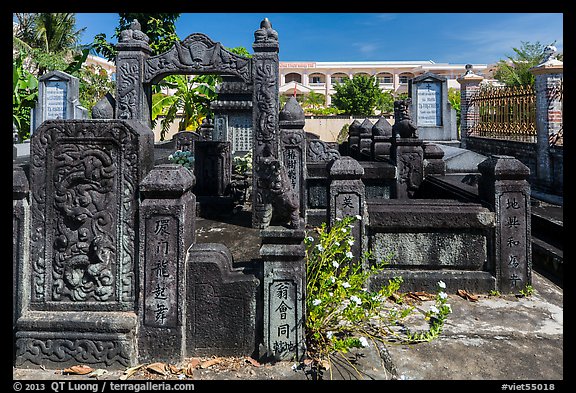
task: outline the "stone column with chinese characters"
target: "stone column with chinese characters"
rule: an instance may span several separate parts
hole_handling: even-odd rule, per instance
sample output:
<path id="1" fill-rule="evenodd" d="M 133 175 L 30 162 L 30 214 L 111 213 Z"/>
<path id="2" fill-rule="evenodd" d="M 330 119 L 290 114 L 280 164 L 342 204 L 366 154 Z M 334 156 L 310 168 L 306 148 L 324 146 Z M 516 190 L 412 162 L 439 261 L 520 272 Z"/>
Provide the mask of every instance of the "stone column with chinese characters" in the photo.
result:
<path id="1" fill-rule="evenodd" d="M 304 132 L 305 118 L 303 111 L 295 97 L 291 97 L 282 110 L 279 115 L 280 121 L 280 155 L 293 189 L 299 200 L 301 217 L 306 218 L 306 141 Z"/>
<path id="2" fill-rule="evenodd" d="M 140 183 L 140 191 L 143 198 L 139 213 L 140 223 L 140 258 L 141 262 L 140 277 L 138 353 L 140 362 L 153 361 L 182 361 L 185 355 L 185 346 L 186 308 L 182 299 L 186 299 L 186 281 L 185 266 L 186 252 L 194 241 L 195 219 L 195 196 L 191 191 L 195 180 L 191 171 L 178 164 L 165 164 L 156 166 Z"/>
<path id="3" fill-rule="evenodd" d="M 365 195 L 365 187 L 362 181 L 362 177 L 364 174 L 364 169 L 355 159 L 345 156 L 334 161 L 329 169 L 330 187 L 329 194 L 328 211 L 329 223 L 332 227 L 337 220 L 347 216 L 358 216 L 362 219 L 354 224 L 351 233 L 354 240 L 351 250 L 355 258 L 361 258 L 364 248 L 363 244 L 364 238 L 364 225 L 367 217 Z"/>
<path id="4" fill-rule="evenodd" d="M 260 251 L 264 266 L 263 288 L 264 292 L 264 337 L 263 348 L 260 348 L 260 357 L 278 360 L 292 360 L 298 361 L 302 359 L 306 351 L 305 342 L 305 290 L 306 282 L 305 249 L 303 241 L 305 234 L 304 228 L 292 229 L 287 229 L 283 227 L 271 226 L 261 232 L 262 243 Z"/>
<path id="5" fill-rule="evenodd" d="M 478 169 L 481 174 L 478 186 L 480 198 L 492 207 L 496 214 L 496 225 L 494 239 L 494 257 L 495 271 L 498 289 L 504 293 L 517 293 L 531 283 L 531 268 L 532 264 L 531 249 L 531 224 L 530 185 L 527 180 L 529 173 L 529 168 L 513 157 L 496 155 L 488 158 L 478 165 Z"/>
<path id="6" fill-rule="evenodd" d="M 260 24 L 260 28 L 254 32 L 255 40 L 253 44 L 254 53 L 252 59 L 253 85 L 253 176 L 253 188 L 252 192 L 253 198 L 252 227 L 262 229 L 267 226 L 268 207 L 261 179 L 264 174 L 260 173 L 258 169 L 261 162 L 266 159 L 278 159 L 278 150 L 279 128 L 278 120 L 279 112 L 279 59 L 278 54 L 279 50 L 278 35 L 266 17 Z"/>

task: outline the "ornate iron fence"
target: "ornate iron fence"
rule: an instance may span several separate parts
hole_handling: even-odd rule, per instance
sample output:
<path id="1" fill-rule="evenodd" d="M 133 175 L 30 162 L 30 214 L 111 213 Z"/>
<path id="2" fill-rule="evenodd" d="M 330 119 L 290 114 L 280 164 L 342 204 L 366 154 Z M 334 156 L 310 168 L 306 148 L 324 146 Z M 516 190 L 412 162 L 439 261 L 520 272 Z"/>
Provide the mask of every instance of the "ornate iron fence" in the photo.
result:
<path id="1" fill-rule="evenodd" d="M 503 87 L 487 85 L 481 88 L 478 93 L 470 98 L 469 107 L 476 114 L 475 123 L 468 135 L 536 143 L 536 100 L 533 86 Z"/>

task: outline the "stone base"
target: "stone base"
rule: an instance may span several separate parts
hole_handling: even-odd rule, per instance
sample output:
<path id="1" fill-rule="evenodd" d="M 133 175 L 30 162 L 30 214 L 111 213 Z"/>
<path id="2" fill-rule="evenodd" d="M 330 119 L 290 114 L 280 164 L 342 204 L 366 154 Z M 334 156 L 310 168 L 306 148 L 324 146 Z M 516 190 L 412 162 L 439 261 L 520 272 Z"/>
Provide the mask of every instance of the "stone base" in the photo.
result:
<path id="1" fill-rule="evenodd" d="M 460 289 L 466 290 L 471 293 L 486 293 L 496 289 L 496 278 L 491 273 L 482 271 L 432 270 L 411 270 L 391 269 L 382 272 L 376 276 L 370 278 L 369 283 L 369 290 L 376 291 L 388 282 L 388 280 L 399 276 L 403 278 L 403 282 L 400 288 L 400 292 L 423 291 L 434 293 L 438 290 L 438 282 L 443 281 L 446 285 L 446 292 L 453 293 Z"/>
<path id="2" fill-rule="evenodd" d="M 136 314 L 128 312 L 78 312 L 35 311 L 26 313 L 18 319 L 15 337 L 16 343 L 15 367 L 30 368 L 43 367 L 60 369 L 80 364 L 88 365 L 94 368 L 123 369 L 136 365 L 136 349 L 135 332 L 137 319 Z"/>

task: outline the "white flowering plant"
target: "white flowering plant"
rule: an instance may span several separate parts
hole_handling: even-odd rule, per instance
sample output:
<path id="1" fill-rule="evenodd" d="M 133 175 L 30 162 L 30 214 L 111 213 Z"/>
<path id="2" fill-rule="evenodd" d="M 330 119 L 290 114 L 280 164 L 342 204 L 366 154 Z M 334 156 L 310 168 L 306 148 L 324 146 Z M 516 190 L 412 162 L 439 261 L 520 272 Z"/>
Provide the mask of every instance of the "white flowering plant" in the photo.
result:
<path id="1" fill-rule="evenodd" d="M 330 229 L 324 222 L 305 238 L 306 253 L 306 336 L 308 355 L 317 372 L 322 368 L 331 370 L 330 365 L 332 357 L 346 354 L 353 348 L 364 348 L 377 341 L 410 343 L 433 339 L 439 334 L 450 310 L 445 292 L 440 291 L 436 297 L 435 307 L 422 314 L 429 323 L 430 329 L 425 332 L 412 333 L 404 327 L 404 320 L 417 309 L 403 301 L 403 295 L 398 292 L 403 281 L 401 277 L 394 277 L 376 291 L 368 290 L 368 279 L 382 271 L 389 263 L 393 255 L 388 255 L 383 261 L 375 261 L 371 253 L 366 251 L 360 260 L 355 260 L 352 250 L 355 241 L 352 235 L 352 230 L 357 221 L 361 220 L 361 216 L 348 216 L 337 220 Z"/>
<path id="2" fill-rule="evenodd" d="M 193 172 L 194 164 L 194 156 L 192 152 L 188 151 L 177 150 L 168 156 L 168 160 L 172 163 L 179 164 L 183 166 Z"/>
<path id="3" fill-rule="evenodd" d="M 252 170 L 252 152 L 249 152 L 242 156 L 235 156 L 233 159 L 233 172 L 239 175 L 244 175 L 248 172 Z"/>

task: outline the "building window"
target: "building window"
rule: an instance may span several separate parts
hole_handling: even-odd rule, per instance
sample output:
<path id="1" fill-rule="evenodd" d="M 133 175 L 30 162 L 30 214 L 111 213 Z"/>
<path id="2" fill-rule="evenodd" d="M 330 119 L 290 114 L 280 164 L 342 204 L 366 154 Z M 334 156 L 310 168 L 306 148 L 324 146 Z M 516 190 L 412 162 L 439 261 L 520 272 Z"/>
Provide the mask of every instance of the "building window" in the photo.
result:
<path id="1" fill-rule="evenodd" d="M 407 75 L 400 75 L 399 78 L 399 83 L 402 84 L 407 84 L 408 82 L 409 76 Z"/>
<path id="2" fill-rule="evenodd" d="M 379 85 L 380 84 L 392 84 L 393 82 L 393 76 L 390 74 L 379 74 L 377 77 Z"/>
<path id="3" fill-rule="evenodd" d="M 301 75 L 297 73 L 290 73 L 285 75 L 285 83 L 295 82 L 300 83 L 301 83 Z"/>
<path id="4" fill-rule="evenodd" d="M 344 83 L 345 81 L 346 80 L 350 78 L 347 75 L 343 74 L 335 74 L 331 76 L 331 83 L 333 84 L 340 83 Z"/>
<path id="5" fill-rule="evenodd" d="M 320 74 L 314 74 L 309 76 L 309 83 L 312 84 L 321 85 L 319 84 L 324 84 L 324 75 Z"/>

